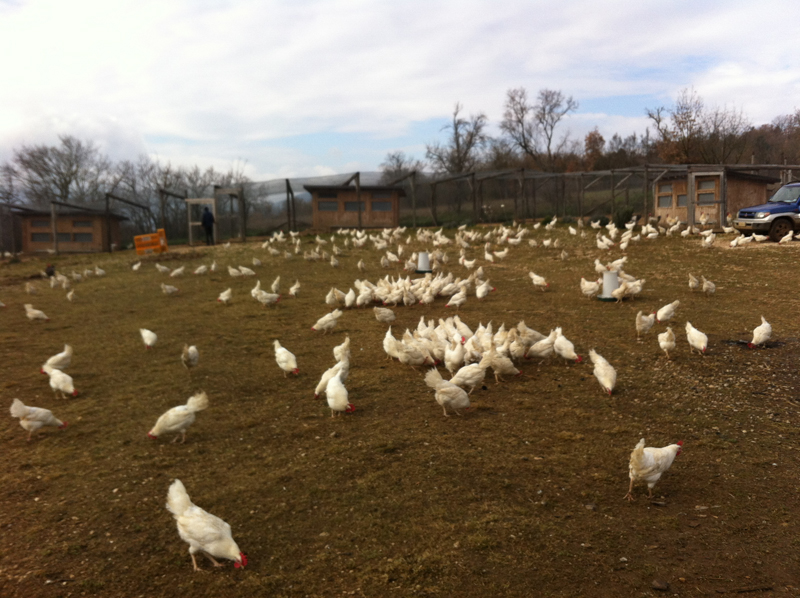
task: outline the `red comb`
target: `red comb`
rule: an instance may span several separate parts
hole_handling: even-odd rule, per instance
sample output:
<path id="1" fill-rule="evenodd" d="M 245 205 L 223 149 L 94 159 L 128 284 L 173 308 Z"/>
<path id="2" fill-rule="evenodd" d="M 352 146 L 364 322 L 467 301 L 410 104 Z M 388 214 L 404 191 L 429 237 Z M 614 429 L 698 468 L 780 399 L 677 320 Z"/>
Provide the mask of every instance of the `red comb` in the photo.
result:
<path id="1" fill-rule="evenodd" d="M 247 565 L 248 561 L 246 556 L 245 554 L 240 552 L 240 557 L 241 563 L 237 562 L 234 563 L 234 567 L 238 569 L 239 568 L 243 568 Z"/>
<path id="2" fill-rule="evenodd" d="M 354 405 L 348 403 L 348 404 L 345 410 L 346 413 L 351 413 L 355 412 L 356 409 Z"/>
<path id="3" fill-rule="evenodd" d="M 61 429 L 63 429 L 67 427 L 68 425 L 67 421 L 63 422 L 61 426 L 58 427 Z"/>
<path id="4" fill-rule="evenodd" d="M 682 447 L 683 445 L 683 441 L 678 441 L 676 444 Z"/>

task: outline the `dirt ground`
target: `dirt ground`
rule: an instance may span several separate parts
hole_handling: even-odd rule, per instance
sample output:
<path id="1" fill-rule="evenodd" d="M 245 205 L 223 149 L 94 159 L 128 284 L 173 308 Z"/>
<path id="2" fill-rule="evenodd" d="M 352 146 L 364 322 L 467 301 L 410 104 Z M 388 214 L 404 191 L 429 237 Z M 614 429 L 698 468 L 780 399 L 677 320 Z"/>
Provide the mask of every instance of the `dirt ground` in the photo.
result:
<path id="1" fill-rule="evenodd" d="M 380 254 L 370 247 L 346 251 L 339 266 L 271 256 L 258 243 L 192 250 L 147 258 L 136 273 L 134 253 L 33 258 L 0 266 L 0 403 L 8 407 L 14 399 L 50 409 L 70 426 L 44 429 L 30 443 L 15 418 L 0 417 L 2 460 L 0 495 L 0 593 L 3 597 L 436 596 L 448 597 L 797 595 L 800 587 L 797 529 L 800 324 L 796 313 L 800 243 L 729 249 L 724 236 L 704 251 L 698 238 L 670 237 L 630 244 L 626 271 L 647 280 L 641 299 L 614 304 L 584 298 L 578 280 L 594 277 L 593 258 L 609 261 L 622 253 L 596 250 L 592 234 L 581 240 L 560 227 L 552 234 L 533 230 L 528 238 L 560 238 L 570 257 L 561 262 L 558 250 L 521 245 L 496 264 L 483 263 L 483 245 L 475 244 L 466 257 L 477 257 L 497 290 L 481 303 L 472 296 L 458 313 L 469 326 L 525 323 L 544 333 L 559 325 L 584 357 L 593 347 L 617 368 L 619 384 L 611 397 L 603 392 L 589 365 L 535 360 L 521 363 L 522 376 L 497 384 L 491 376 L 473 394 L 473 408 L 462 417 L 444 417 L 418 370 L 387 360 L 381 344 L 386 329 L 369 310 L 346 310 L 334 332 L 324 336 L 309 329 L 328 310 L 323 298 L 332 285 L 347 292 L 355 279 L 399 274 L 379 267 Z M 182 479 L 194 503 L 226 520 L 250 562 L 245 569 L 215 568 L 199 556 L 200 572 L 193 572 L 190 556 L 164 503 L 173 478 Z M 641 436 L 653 447 L 684 440 L 684 450 L 647 500 L 645 487 L 635 487 L 636 502 L 626 502 L 629 454 Z M 347 384 L 356 413 L 331 419 L 325 400 L 312 398 L 320 374 L 335 362 L 330 350 L 350 335 L 353 366 Z M 185 445 L 145 435 L 165 409 L 185 402 L 196 389 L 206 390 L 211 404 L 190 428 Z M 639 342 L 633 325 L 637 311 L 651 312 L 676 299 L 682 302 L 672 323 L 679 344 L 669 362 L 656 344 L 660 323 Z M 49 262 L 66 274 L 99 264 L 108 275 L 76 283 L 73 303 L 40 279 L 36 296 L 25 295 L 24 284 Z M 72 344 L 76 398 L 56 399 L 38 367 L 67 343 Z M 253 256 L 264 262 L 256 271 L 265 288 L 280 274 L 283 300 L 266 309 L 249 297 L 254 278 L 229 278 L 225 266 L 251 265 Z M 451 315 L 440 297 L 431 307 L 397 307 L 396 335 L 425 319 Z M 300 374 L 285 378 L 275 363 L 272 342 L 276 338 L 297 356 Z M 156 270 L 154 262 L 190 270 L 215 260 L 220 267 L 215 274 L 170 279 Z M 690 354 L 683 330 L 687 319 L 710 337 L 707 355 Z M 773 342 L 753 351 L 744 346 L 763 314 L 773 324 Z M 718 291 L 710 297 L 688 290 L 688 272 L 714 280 Z M 179 360 L 183 343 L 198 345 L 201 364 L 189 375 Z M 22 306 L 30 301 L 52 320 L 29 323 Z M 137 329 L 157 331 L 158 345 L 145 351 Z M 528 271 L 546 276 L 551 285 L 545 293 L 532 288 Z M 446 271 L 467 275 L 451 245 Z M 231 286 L 234 302 L 226 308 L 214 299 Z M 296 300 L 285 295 L 296 278 L 303 285 Z M 177 296 L 162 295 L 161 281 L 179 287 Z M 356 264 L 362 257 L 370 270 L 360 276 Z M 313 237 L 303 237 L 303 249 L 313 247 Z"/>

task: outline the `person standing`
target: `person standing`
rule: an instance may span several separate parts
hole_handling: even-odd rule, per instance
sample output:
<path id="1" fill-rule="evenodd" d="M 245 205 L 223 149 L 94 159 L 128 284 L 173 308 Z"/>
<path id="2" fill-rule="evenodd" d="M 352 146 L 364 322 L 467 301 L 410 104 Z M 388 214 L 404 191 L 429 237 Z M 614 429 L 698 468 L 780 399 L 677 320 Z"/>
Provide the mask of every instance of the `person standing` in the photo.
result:
<path id="1" fill-rule="evenodd" d="M 213 230 L 215 219 L 208 207 L 205 207 L 202 216 L 201 220 L 201 224 L 205 231 L 206 237 L 206 245 L 214 245 L 214 237 Z"/>

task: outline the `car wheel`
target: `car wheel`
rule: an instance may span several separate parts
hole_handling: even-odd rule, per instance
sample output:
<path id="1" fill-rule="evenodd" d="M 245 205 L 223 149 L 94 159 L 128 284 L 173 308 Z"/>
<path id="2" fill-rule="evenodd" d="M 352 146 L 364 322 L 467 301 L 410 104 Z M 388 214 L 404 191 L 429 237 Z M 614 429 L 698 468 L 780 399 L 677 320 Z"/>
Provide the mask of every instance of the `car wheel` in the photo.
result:
<path id="1" fill-rule="evenodd" d="M 785 218 L 781 218 L 773 222 L 769 232 L 770 239 L 775 242 L 777 242 L 788 233 L 793 230 L 793 225 L 791 221 Z"/>

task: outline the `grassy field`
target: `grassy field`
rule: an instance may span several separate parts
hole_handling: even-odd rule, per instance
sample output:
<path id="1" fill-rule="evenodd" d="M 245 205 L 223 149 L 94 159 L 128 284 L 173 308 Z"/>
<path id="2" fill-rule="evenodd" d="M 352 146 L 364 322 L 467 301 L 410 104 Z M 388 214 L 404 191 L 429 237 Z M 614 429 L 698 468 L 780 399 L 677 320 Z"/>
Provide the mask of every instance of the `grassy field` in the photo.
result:
<path id="1" fill-rule="evenodd" d="M 180 251 L 145 260 L 139 272 L 132 272 L 133 253 L 32 258 L 0 266 L 1 403 L 8 408 L 14 398 L 50 410 L 70 424 L 65 431 L 47 427 L 29 443 L 16 418 L 0 417 L 3 453 L 0 492 L 0 594 L 4 597 L 130 596 L 157 597 L 297 596 L 660 596 L 652 582 L 668 582 L 671 595 L 698 596 L 760 590 L 756 595 L 796 594 L 800 586 L 797 529 L 800 324 L 796 313 L 800 243 L 729 249 L 723 236 L 711 250 L 701 250 L 699 238 L 663 237 L 629 246 L 626 271 L 647 280 L 641 299 L 615 304 L 586 299 L 579 292 L 580 277 L 594 278 L 593 260 L 618 258 L 559 228 L 553 235 L 532 231 L 531 238 L 560 237 L 570 255 L 563 263 L 557 251 L 520 245 L 502 262 L 482 265 L 497 290 L 481 303 L 473 297 L 458 312 L 469 326 L 525 323 L 544 333 L 559 325 L 583 356 L 593 347 L 618 369 L 618 388 L 608 397 L 593 377 L 591 364 L 528 361 L 520 365 L 524 375 L 497 385 L 491 376 L 472 395 L 474 408 L 462 417 L 445 417 L 422 380 L 425 372 L 387 361 L 381 343 L 386 329 L 369 310 L 347 310 L 331 335 L 309 329 L 328 310 L 323 298 L 332 285 L 346 291 L 359 276 L 355 263 L 364 258 L 369 281 L 398 271 L 379 268 L 380 254 L 369 248 L 347 251 L 339 267 L 271 256 L 258 243 Z M 182 479 L 194 503 L 226 520 L 250 562 L 246 569 L 214 568 L 201 556 L 197 574 L 164 501 L 173 478 Z M 629 454 L 641 436 L 653 447 L 684 440 L 684 451 L 656 487 L 653 501 L 637 486 L 633 503 L 624 502 Z M 350 335 L 353 366 L 347 384 L 356 413 L 332 419 L 324 399 L 312 398 L 320 374 L 334 363 L 331 349 Z M 185 445 L 145 436 L 162 411 L 184 402 L 197 389 L 206 390 L 211 404 L 190 428 Z M 679 344 L 669 362 L 655 341 L 662 324 L 637 343 L 633 318 L 677 299 L 682 303 L 672 324 Z M 80 395 L 56 400 L 38 367 L 66 343 L 75 347 L 70 373 Z M 265 288 L 280 274 L 284 298 L 273 308 L 264 308 L 249 295 L 255 279 L 231 279 L 224 266 L 250 265 L 254 255 L 264 262 L 256 270 Z M 50 260 L 63 273 L 100 265 L 108 275 L 76 284 L 74 302 L 36 277 Z M 427 307 L 397 307 L 396 336 L 425 318 L 447 317 L 444 298 Z M 191 269 L 216 259 L 217 273 L 171 279 L 155 270 L 154 262 Z M 301 374 L 285 378 L 274 362 L 273 339 L 296 354 Z M 744 346 L 763 313 L 774 327 L 773 343 L 753 351 Z M 683 328 L 687 319 L 710 337 L 706 356 L 690 355 Z M 687 289 L 688 272 L 716 282 L 717 294 L 707 297 Z M 201 364 L 189 375 L 179 361 L 183 343 L 198 345 Z M 50 322 L 28 322 L 22 306 L 29 302 L 48 314 Z M 534 290 L 526 273 L 532 269 L 552 283 L 547 293 Z M 138 328 L 155 330 L 160 340 L 151 351 L 143 347 Z M 231 286 L 234 303 L 226 308 L 214 299 Z M 296 278 L 303 285 L 297 300 L 284 295 Z M 161 294 L 161 281 L 180 287 L 175 297 Z M 451 245 L 449 269 L 465 276 Z M 26 296 L 23 284 L 33 278 L 39 294 Z M 482 258 L 484 247 L 477 245 L 466 256 Z"/>

